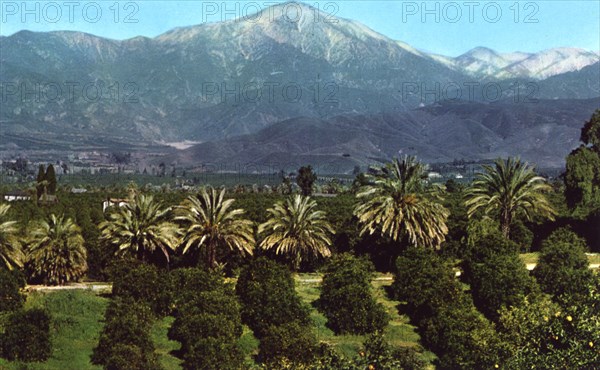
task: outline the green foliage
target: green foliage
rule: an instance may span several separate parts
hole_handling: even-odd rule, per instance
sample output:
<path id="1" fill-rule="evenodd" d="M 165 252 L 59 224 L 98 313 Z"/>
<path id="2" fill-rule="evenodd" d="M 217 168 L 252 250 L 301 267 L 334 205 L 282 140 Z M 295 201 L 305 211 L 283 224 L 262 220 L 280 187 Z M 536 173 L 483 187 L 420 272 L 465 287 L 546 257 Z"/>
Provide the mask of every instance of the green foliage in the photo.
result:
<path id="1" fill-rule="evenodd" d="M 588 268 L 589 263 L 586 254 L 585 256 L 586 246 L 585 241 L 567 228 L 561 228 L 552 233 L 547 239 L 543 241 L 539 259 L 536 267 L 533 273 L 543 291 L 551 295 L 560 299 L 566 296 L 573 297 L 581 294 L 585 292 L 586 282 L 592 278 L 592 273 Z"/>
<path id="2" fill-rule="evenodd" d="M 24 256 L 21 249 L 21 245 L 17 233 L 16 221 L 9 220 L 5 222 L 5 218 L 10 210 L 10 206 L 6 204 L 0 204 L 0 269 L 5 268 L 11 269 L 14 267 L 23 267 Z"/>
<path id="3" fill-rule="evenodd" d="M 504 353 L 503 344 L 494 329 L 493 325 L 480 313 L 476 309 L 468 296 L 462 294 L 458 300 L 448 303 L 440 308 L 436 315 L 423 320 L 419 325 L 423 344 L 429 349 L 438 355 L 438 367 L 445 369 L 482 369 L 491 368 L 503 361 Z"/>
<path id="4" fill-rule="evenodd" d="M 446 256 L 459 259 L 463 258 L 465 250 L 463 241 L 467 238 L 467 229 L 469 222 L 467 214 L 467 210 L 464 204 L 464 191 L 460 185 L 456 184 L 456 188 L 451 190 L 446 183 L 447 192 L 444 201 L 444 207 L 449 210 L 449 214 L 447 222 L 448 230 L 445 241 L 441 246 L 441 250 Z"/>
<path id="5" fill-rule="evenodd" d="M 367 175 L 370 184 L 360 189 L 356 196 L 361 201 L 354 211 L 361 225 L 361 235 L 378 233 L 395 241 L 407 240 L 412 246 L 438 248 L 444 240 L 448 230 L 447 226 L 448 210 L 440 204 L 439 187 L 434 186 L 426 187 L 424 182 L 427 178 L 426 166 L 416 160 L 416 158 L 408 156 L 400 160 L 395 159 L 384 167 L 375 169 L 375 175 Z"/>
<path id="6" fill-rule="evenodd" d="M 498 329 L 504 337 L 509 346 L 512 355 L 502 368 L 513 369 L 537 368 L 570 369 L 594 369 L 600 362 L 600 352 L 597 347 L 600 342 L 600 297 L 599 293 L 600 281 L 596 277 L 596 282 L 590 282 L 586 284 L 587 296 L 585 300 L 579 300 L 561 308 L 548 300 L 543 300 L 523 306 L 502 310 Z"/>
<path id="7" fill-rule="evenodd" d="M 595 210 L 600 209 L 600 110 L 596 110 L 590 119 L 584 125 L 581 131 L 581 140 L 583 144 L 568 155 L 566 161 L 566 171 L 564 175 L 565 189 L 565 194 L 568 206 L 577 213 L 584 216 Z"/>
<path id="8" fill-rule="evenodd" d="M 511 240 L 515 242 L 519 247 L 520 253 L 526 253 L 530 251 L 534 235 L 532 231 L 519 219 L 515 219 L 512 223 L 510 227 L 510 234 Z"/>
<path id="9" fill-rule="evenodd" d="M 492 233 L 480 239 L 470 255 L 463 261 L 464 278 L 470 285 L 475 305 L 488 319 L 498 320 L 498 310 L 504 306 L 508 307 L 518 305 L 528 296 L 539 294 L 539 288 L 529 273 L 524 264 L 517 254 L 517 246 L 512 242 L 506 239 L 500 233 Z"/>
<path id="10" fill-rule="evenodd" d="M 418 370 L 427 368 L 425 362 L 419 357 L 417 352 L 413 348 L 407 347 L 394 348 L 385 342 L 384 338 L 381 332 L 375 332 L 365 339 L 364 346 L 364 351 L 360 353 L 360 357 L 357 362 L 364 366 L 372 365 L 375 369 L 388 370 L 394 370 L 398 369 L 409 370 Z"/>
<path id="11" fill-rule="evenodd" d="M 38 168 L 38 173 L 36 179 L 36 193 L 37 195 L 36 200 L 40 198 L 44 193 L 47 185 L 45 176 L 45 169 L 43 164 L 40 164 Z"/>
<path id="12" fill-rule="evenodd" d="M 124 265 L 133 267 L 120 270 L 116 270 L 113 274 L 113 279 L 112 292 L 114 297 L 119 298 L 131 299 L 148 305 L 157 317 L 161 317 L 167 315 L 170 311 L 170 307 L 172 299 L 171 294 L 171 286 L 167 272 L 156 267 L 157 266 L 141 263 Z"/>
<path id="13" fill-rule="evenodd" d="M 191 248 L 196 249 L 204 248 L 207 266 L 214 269 L 217 262 L 217 247 L 222 246 L 245 254 L 252 255 L 255 242 L 254 237 L 253 222 L 243 218 L 244 210 L 240 209 L 231 209 L 234 199 L 224 199 L 225 189 L 219 192 L 215 189 L 209 188 L 208 190 L 204 189 L 196 196 L 188 197 L 178 209 L 176 220 L 184 224 L 183 251 L 185 255 Z"/>
<path id="14" fill-rule="evenodd" d="M 150 332 L 153 315 L 151 309 L 144 303 L 128 298 L 123 298 L 117 297 L 111 301 L 105 313 L 105 325 L 100 335 L 99 342 L 97 346 L 94 350 L 91 358 L 93 363 L 103 365 L 107 368 L 109 360 L 113 359 L 114 363 L 122 363 L 123 357 L 139 355 L 142 361 L 136 365 L 151 368 L 155 362 L 154 355 L 154 345 L 150 337 Z"/>
<path id="15" fill-rule="evenodd" d="M 303 196 L 310 196 L 312 193 L 313 184 L 317 179 L 317 175 L 313 171 L 312 167 L 310 166 L 304 166 L 299 169 L 297 174 L 296 181 L 302 192 Z"/>
<path id="16" fill-rule="evenodd" d="M 567 156 L 566 163 L 566 170 L 564 178 L 565 184 L 565 194 L 568 206 L 579 213 L 586 215 L 592 210 L 600 207 L 600 153 L 582 145 L 578 148 L 574 150 Z"/>
<path id="17" fill-rule="evenodd" d="M 108 370 L 158 370 L 163 369 L 158 363 L 157 355 L 152 354 L 148 355 L 141 350 L 141 348 L 134 345 L 118 343 L 113 346 L 110 355 L 106 360 L 104 368 Z"/>
<path id="18" fill-rule="evenodd" d="M 271 208 L 267 210 L 270 218 L 259 226 L 258 233 L 264 235 L 264 239 L 260 243 L 261 248 L 265 250 L 274 250 L 275 254 L 288 256 L 292 261 L 294 269 L 298 270 L 303 259 L 332 256 L 329 247 L 332 243 L 331 236 L 335 232 L 327 220 L 324 212 L 316 209 L 318 203 L 309 197 L 297 194 L 288 198 L 283 202 L 278 202 Z"/>
<path id="19" fill-rule="evenodd" d="M 43 361 L 49 358 L 51 353 L 50 330 L 50 324 L 51 320 L 48 312 L 42 309 L 35 308 L 28 310 L 19 310 L 12 313 L 8 318 L 0 335 L 0 353 L 1 357 L 11 360 L 18 360 L 26 362 Z"/>
<path id="20" fill-rule="evenodd" d="M 258 358 L 261 362 L 266 363 L 280 361 L 284 358 L 295 364 L 309 363 L 313 360 L 317 346 L 316 338 L 311 330 L 297 321 L 292 321 L 281 325 L 269 327 L 266 331 L 266 335 L 260 339 L 259 352 Z"/>
<path id="21" fill-rule="evenodd" d="M 221 276 L 198 269 L 185 269 L 174 276 L 176 294 L 176 305 L 175 320 L 168 333 L 170 339 L 179 341 L 182 345 L 178 356 L 183 359 L 183 369 L 213 369 L 217 367 L 221 369 L 239 369 L 243 361 L 243 356 L 237 342 L 242 334 L 242 328 L 239 305 L 232 287 L 224 282 Z"/>
<path id="22" fill-rule="evenodd" d="M 360 259 L 348 254 L 342 254 L 335 258 L 325 267 L 320 297 L 317 303 L 318 308 L 322 311 L 328 320 L 327 326 L 337 334 L 365 334 L 383 330 L 390 320 L 383 306 L 375 301 L 372 294 L 371 283 L 374 267 L 367 259 Z"/>
<path id="23" fill-rule="evenodd" d="M 196 299 L 198 293 L 215 290 L 223 288 L 223 277 L 217 273 L 213 273 L 201 268 L 180 268 L 170 272 L 170 278 L 172 301 L 176 311 L 178 307 Z"/>
<path id="24" fill-rule="evenodd" d="M 455 274 L 449 261 L 439 256 L 432 251 L 419 248 L 409 248 L 396 261 L 396 270 L 394 274 L 394 279 L 391 289 L 395 299 L 405 303 L 405 309 L 416 323 L 423 318 L 435 315 L 438 310 L 447 303 L 457 299 L 462 292 L 456 281 Z"/>
<path id="25" fill-rule="evenodd" d="M 84 246 L 84 242 L 80 229 L 71 219 L 51 214 L 49 220 L 41 222 L 30 231 L 31 244 L 29 248 L 29 263 L 33 271 L 34 277 L 40 277 L 46 284 L 61 285 L 71 281 L 77 281 L 87 270 L 87 252 Z"/>
<path id="26" fill-rule="evenodd" d="M 315 358 L 312 362 L 305 364 L 296 362 L 292 362 L 285 358 L 263 364 L 261 369 L 286 370 L 366 370 L 374 369 L 387 370 L 422 370 L 427 368 L 426 364 L 419 356 L 418 352 L 412 347 L 393 347 L 385 341 L 382 334 L 378 332 L 370 335 L 366 338 L 363 344 L 363 348 L 357 356 L 351 357 L 342 356 L 325 343 L 321 343 L 315 354 Z"/>
<path id="27" fill-rule="evenodd" d="M 169 221 L 170 209 L 163 207 L 163 202 L 155 201 L 153 195 L 146 195 L 133 192 L 124 206 L 117 207 L 109 214 L 109 220 L 101 223 L 99 227 L 102 233 L 102 240 L 116 247 L 119 252 L 130 253 L 140 259 L 160 263 L 169 263 L 170 254 L 178 244 L 178 226 Z"/>
<path id="28" fill-rule="evenodd" d="M 396 260 L 397 269 L 392 287 L 397 299 L 406 302 L 406 309 L 411 319 L 419 328 L 423 345 L 438 355 L 440 368 L 489 368 L 498 363 L 503 357 L 502 343 L 494 330 L 493 326 L 482 314 L 477 311 L 470 296 L 465 293 L 454 276 L 454 272 L 450 263 L 431 251 L 416 248 L 408 250 Z"/>
<path id="29" fill-rule="evenodd" d="M 585 123 L 581 131 L 581 136 L 580 140 L 585 144 L 591 146 L 592 149 L 599 153 L 600 153 L 600 109 L 597 109 L 593 114 L 589 121 Z"/>
<path id="30" fill-rule="evenodd" d="M 47 192 L 52 195 L 56 194 L 57 186 L 57 181 L 55 172 L 54 167 L 51 163 L 46 169 L 46 173 L 45 174 L 44 179 L 47 183 Z"/>
<path id="31" fill-rule="evenodd" d="M 19 270 L 14 270 L 10 271 L 2 268 L 0 268 L 0 314 L 9 311 L 14 311 L 22 308 L 25 301 L 25 296 L 21 293 L 21 289 L 25 287 L 25 280 L 22 274 Z"/>
<path id="32" fill-rule="evenodd" d="M 293 277 L 288 269 L 266 258 L 262 257 L 253 261 L 241 270 L 236 287 L 236 292 L 242 305 L 242 321 L 252 329 L 256 337 L 260 339 L 267 335 L 271 326 L 279 326 L 290 322 L 297 321 L 304 325 L 308 325 L 310 321 L 308 308 L 302 303 L 295 289 Z"/>
<path id="33" fill-rule="evenodd" d="M 466 194 L 467 198 L 465 203 L 468 208 L 468 217 L 473 217 L 480 209 L 487 215 L 492 214 L 500 223 L 502 233 L 506 238 L 510 238 L 510 226 L 515 218 L 522 216 L 529 220 L 535 215 L 553 220 L 556 212 L 548 201 L 545 194 L 553 189 L 547 184 L 545 179 L 536 175 L 533 169 L 526 163 L 517 158 L 508 158 L 507 160 L 497 159 L 493 166 L 484 165 L 482 173 L 477 174 L 476 178 L 472 183 Z"/>

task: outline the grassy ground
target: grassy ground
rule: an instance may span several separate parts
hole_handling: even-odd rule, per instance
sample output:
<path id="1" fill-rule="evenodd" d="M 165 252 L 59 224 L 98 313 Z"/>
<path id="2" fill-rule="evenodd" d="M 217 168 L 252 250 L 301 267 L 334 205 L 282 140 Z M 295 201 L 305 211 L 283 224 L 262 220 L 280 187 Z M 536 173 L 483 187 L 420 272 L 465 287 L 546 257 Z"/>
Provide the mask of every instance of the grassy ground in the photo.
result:
<path id="1" fill-rule="evenodd" d="M 378 302 L 382 303 L 390 316 L 391 320 L 385 332 L 385 336 L 388 342 L 395 346 L 417 346 L 419 338 L 414 326 L 410 325 L 406 316 L 398 314 L 397 306 L 400 302 L 389 300 L 383 288 L 390 285 L 392 281 L 374 281 L 373 284 L 375 296 Z M 315 325 L 315 332 L 319 341 L 325 342 L 330 344 L 340 352 L 349 357 L 356 356 L 361 349 L 365 336 L 347 335 L 336 336 L 330 329 L 326 327 L 326 318 L 311 305 L 311 317 Z M 304 302 L 310 305 L 315 300 L 319 297 L 320 291 L 320 282 L 302 282 L 296 278 L 296 288 Z M 312 280 L 320 278 L 320 274 L 301 274 L 299 279 L 306 280 Z M 431 352 L 425 352 L 423 355 L 427 362 L 433 360 L 434 356 Z M 377 275 L 381 277 L 384 275 Z"/>
<path id="2" fill-rule="evenodd" d="M 174 317 L 165 317 L 165 318 L 155 323 L 152 330 L 152 338 L 155 344 L 156 352 L 159 356 L 160 364 L 166 369 L 181 369 L 180 360 L 171 354 L 171 351 L 180 349 L 180 343 L 178 342 L 169 340 L 167 336 L 168 331 L 174 320 Z"/>
<path id="3" fill-rule="evenodd" d="M 538 252 L 535 252 L 531 253 L 525 253 L 520 255 L 521 259 L 527 264 L 533 263 L 537 263 L 539 257 L 539 253 Z M 587 256 L 590 264 L 600 264 L 600 254 L 588 254 Z"/>
<path id="4" fill-rule="evenodd" d="M 44 307 L 50 311 L 52 316 L 52 323 L 51 330 L 53 351 L 50 359 L 43 363 L 21 364 L 0 359 L 0 369 L 80 370 L 85 369 L 101 369 L 101 367 L 92 365 L 89 360 L 92 350 L 98 340 L 99 333 L 102 327 L 102 319 L 108 300 L 97 295 L 93 292 L 84 290 L 58 291 L 50 293 L 29 293 L 25 308 L 36 307 Z"/>
<path id="5" fill-rule="evenodd" d="M 91 290 L 80 289 L 76 290 L 62 290 L 46 292 L 30 292 L 25 307 L 46 307 L 51 313 L 53 321 L 51 330 L 53 352 L 51 358 L 43 363 L 25 364 L 0 360 L 0 370 L 15 370 L 29 369 L 34 370 L 74 370 L 101 369 L 101 367 L 92 365 L 89 358 L 96 344 L 103 324 L 102 320 L 108 299 Z M 365 337 L 348 335 L 336 336 L 326 325 L 326 318 L 310 304 L 319 296 L 321 274 L 301 274 L 297 280 L 297 290 L 304 301 L 311 306 L 311 316 L 315 324 L 314 329 L 319 341 L 327 342 L 347 356 L 355 356 L 360 350 Z M 392 281 L 373 281 L 374 291 L 377 298 L 385 307 L 392 319 L 385 333 L 388 341 L 396 346 L 417 346 L 419 338 L 413 327 L 409 324 L 406 316 L 400 316 L 396 308 L 398 303 L 387 298 L 384 289 Z M 151 332 L 161 364 L 167 369 L 181 369 L 180 360 L 171 354 L 173 350 L 178 350 L 180 343 L 167 339 L 167 332 L 174 319 L 169 316 L 155 323 Z M 249 329 L 245 327 L 239 343 L 246 357 L 246 363 L 253 364 L 253 357 L 258 353 L 258 342 Z M 433 354 L 425 352 L 424 357 L 428 360 L 433 359 Z"/>

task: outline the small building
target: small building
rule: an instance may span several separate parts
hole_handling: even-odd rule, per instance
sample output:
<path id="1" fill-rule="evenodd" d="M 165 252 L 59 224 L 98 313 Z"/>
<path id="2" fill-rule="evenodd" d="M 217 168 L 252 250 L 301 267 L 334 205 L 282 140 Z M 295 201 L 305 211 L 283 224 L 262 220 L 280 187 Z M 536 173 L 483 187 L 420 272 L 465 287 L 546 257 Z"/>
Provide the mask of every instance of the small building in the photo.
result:
<path id="1" fill-rule="evenodd" d="M 25 201 L 31 200 L 31 196 L 27 193 L 23 191 L 18 190 L 16 191 L 10 191 L 4 194 L 3 199 L 8 202 L 24 200 Z"/>
<path id="2" fill-rule="evenodd" d="M 103 212 L 105 212 L 107 208 L 115 206 L 120 207 L 124 206 L 128 204 L 128 199 L 108 198 L 103 203 Z"/>
<path id="3" fill-rule="evenodd" d="M 51 204 L 58 203 L 58 199 L 56 195 L 50 194 L 42 194 L 38 200 L 38 204 Z"/>
<path id="4" fill-rule="evenodd" d="M 72 190 L 71 188 L 71 193 L 77 194 L 86 193 L 87 191 L 87 189 L 83 188 L 73 188 Z"/>
<path id="5" fill-rule="evenodd" d="M 436 172 L 429 172 L 428 174 L 428 178 L 431 179 L 438 179 L 442 177 L 440 173 Z"/>

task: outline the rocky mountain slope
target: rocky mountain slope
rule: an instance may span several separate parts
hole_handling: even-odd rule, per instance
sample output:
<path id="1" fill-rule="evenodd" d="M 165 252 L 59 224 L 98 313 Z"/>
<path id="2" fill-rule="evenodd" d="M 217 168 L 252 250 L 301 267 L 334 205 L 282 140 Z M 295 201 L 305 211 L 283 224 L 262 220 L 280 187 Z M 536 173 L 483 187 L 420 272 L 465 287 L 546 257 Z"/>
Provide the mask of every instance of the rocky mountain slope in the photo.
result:
<path id="1" fill-rule="evenodd" d="M 571 48 L 553 49 L 534 54 L 522 53 L 502 54 L 486 48 L 477 48 L 456 58 L 424 53 L 398 40 L 393 40 L 355 21 L 339 18 L 332 22 L 322 22 L 327 15 L 302 3 L 302 17 L 292 21 L 284 15 L 282 4 L 265 10 L 259 21 L 235 20 L 174 29 L 155 38 L 140 37 L 119 41 L 77 32 L 36 33 L 24 31 L 0 39 L 0 67 L 2 99 L 0 126 L 3 136 L 0 148 L 34 148 L 42 142 L 47 147 L 60 143 L 60 150 L 75 150 L 99 137 L 113 145 L 143 145 L 186 140 L 212 142 L 244 135 L 263 134 L 288 122 L 337 122 L 343 117 L 371 117 L 359 125 L 365 132 L 378 131 L 382 116 L 403 123 L 409 116 L 418 125 L 431 124 L 418 108 L 455 97 L 476 111 L 490 109 L 499 101 L 506 105 L 539 99 L 587 99 L 600 96 L 600 69 L 598 54 Z M 447 158 L 456 154 L 444 154 L 444 140 L 435 146 L 435 129 L 430 136 L 414 137 L 415 142 L 421 140 L 427 158 Z M 573 117 L 579 117 L 580 113 L 575 103 L 571 107 Z M 489 83 L 500 95 L 490 97 Z M 376 149 L 370 149 L 370 157 L 379 155 Z M 432 89 L 439 91 L 433 97 L 426 92 Z M 342 131 L 336 130 L 334 135 L 347 136 Z M 466 90 L 475 84 L 472 95 Z M 316 22 L 314 14 L 319 14 L 321 21 Z"/>

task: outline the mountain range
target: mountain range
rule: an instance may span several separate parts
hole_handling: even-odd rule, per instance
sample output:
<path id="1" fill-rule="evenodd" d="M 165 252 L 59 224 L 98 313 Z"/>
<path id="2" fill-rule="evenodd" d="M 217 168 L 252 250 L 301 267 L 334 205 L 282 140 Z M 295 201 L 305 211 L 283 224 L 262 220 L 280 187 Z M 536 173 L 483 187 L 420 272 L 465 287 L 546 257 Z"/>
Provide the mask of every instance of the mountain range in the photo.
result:
<path id="1" fill-rule="evenodd" d="M 515 152 L 546 165 L 562 165 L 565 153 L 577 144 L 577 130 L 600 103 L 600 56 L 595 52 L 572 48 L 557 48 L 534 53 L 500 53 L 481 46 L 455 58 L 420 51 L 402 42 L 388 38 L 355 21 L 339 18 L 332 22 L 315 22 L 308 15 L 320 11 L 302 3 L 302 16 L 294 23 L 282 15 L 282 4 L 263 10 L 276 17 L 260 17 L 260 21 L 233 20 L 174 29 L 154 38 L 139 37 L 118 41 L 78 32 L 20 32 L 0 39 L 0 67 L 2 97 L 0 150 L 23 150 L 60 143 L 60 150 L 80 150 L 90 144 L 99 149 L 119 146 L 141 150 L 163 143 L 187 140 L 202 143 L 172 156 L 174 162 L 190 165 L 201 162 L 238 161 L 262 164 L 270 158 L 290 157 L 329 162 L 341 154 L 343 166 L 384 158 L 409 148 L 425 160 L 440 161 L 458 157 L 475 159 Z M 539 139 L 559 149 L 533 155 L 540 146 L 509 138 L 525 131 L 534 141 L 538 132 L 557 136 Z M 282 144 L 277 129 L 294 133 L 298 146 Z M 312 137 L 318 145 L 299 143 Z M 473 142 L 464 142 L 464 135 L 472 135 Z M 386 128 L 397 130 L 391 137 Z"/>

